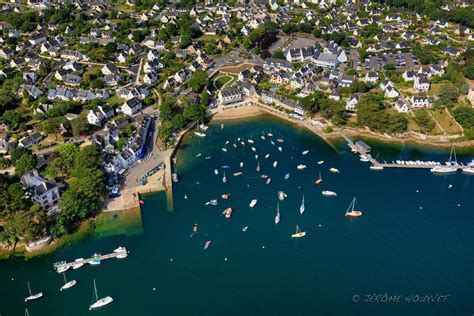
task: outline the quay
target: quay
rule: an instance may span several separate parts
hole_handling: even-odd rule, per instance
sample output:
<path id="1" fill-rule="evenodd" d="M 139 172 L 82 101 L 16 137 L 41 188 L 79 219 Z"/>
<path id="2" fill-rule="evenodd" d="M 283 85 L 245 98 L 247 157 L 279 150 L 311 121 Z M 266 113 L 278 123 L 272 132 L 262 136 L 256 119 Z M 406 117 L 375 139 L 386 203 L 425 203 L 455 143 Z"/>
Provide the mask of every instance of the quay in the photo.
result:
<path id="1" fill-rule="evenodd" d="M 58 262 L 53 264 L 53 267 L 57 270 L 62 270 L 64 271 L 71 267 L 75 265 L 84 264 L 88 263 L 94 260 L 100 260 L 100 261 L 108 259 L 117 258 L 124 258 L 128 256 L 128 252 L 125 247 L 119 247 L 111 253 L 103 255 L 96 255 L 89 258 L 77 261 L 69 262 Z"/>
<path id="2" fill-rule="evenodd" d="M 394 168 L 417 169 L 431 169 L 438 166 L 446 166 L 440 162 L 432 161 L 422 161 L 418 160 L 414 161 L 393 161 L 389 163 L 385 161 L 381 162 L 374 158 L 368 153 L 370 150 L 370 146 L 361 141 L 355 142 L 346 135 L 339 128 L 338 134 L 345 139 L 352 152 L 359 154 L 361 158 L 368 159 L 364 161 L 370 162 L 373 167 L 381 169 L 388 168 Z M 474 166 L 469 165 L 465 165 L 463 163 L 459 164 L 450 164 L 449 167 L 470 174 L 474 174 Z"/>

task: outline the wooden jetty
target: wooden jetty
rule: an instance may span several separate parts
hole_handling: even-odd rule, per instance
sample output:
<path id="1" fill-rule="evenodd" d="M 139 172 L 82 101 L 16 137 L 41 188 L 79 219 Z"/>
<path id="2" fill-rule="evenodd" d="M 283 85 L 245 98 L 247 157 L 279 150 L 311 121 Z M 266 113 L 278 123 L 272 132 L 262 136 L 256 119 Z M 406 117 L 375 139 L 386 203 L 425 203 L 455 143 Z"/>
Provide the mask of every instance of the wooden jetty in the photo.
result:
<path id="1" fill-rule="evenodd" d="M 111 253 L 103 255 L 95 255 L 89 258 L 77 261 L 69 262 L 58 262 L 53 264 L 53 266 L 58 272 L 62 270 L 63 271 L 64 271 L 76 265 L 84 264 L 89 263 L 94 260 L 100 260 L 100 261 L 113 258 L 124 258 L 128 256 L 128 252 L 126 248 L 124 247 L 120 247 L 116 249 Z"/>

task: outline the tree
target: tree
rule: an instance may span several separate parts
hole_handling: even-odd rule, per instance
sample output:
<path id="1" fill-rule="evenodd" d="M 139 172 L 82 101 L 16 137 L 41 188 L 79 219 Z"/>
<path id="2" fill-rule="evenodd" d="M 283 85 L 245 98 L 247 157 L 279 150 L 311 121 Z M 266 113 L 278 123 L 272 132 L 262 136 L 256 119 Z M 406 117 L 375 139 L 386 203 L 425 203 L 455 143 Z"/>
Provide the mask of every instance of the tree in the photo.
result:
<path id="1" fill-rule="evenodd" d="M 47 133 L 48 134 L 58 133 L 60 130 L 61 123 L 62 124 L 66 122 L 66 119 L 63 117 L 59 117 L 57 118 L 52 118 L 45 120 L 41 123 L 43 132 Z"/>
<path id="2" fill-rule="evenodd" d="M 473 59 L 468 62 L 467 61 L 466 68 L 466 77 L 472 80 L 474 80 L 474 59 Z"/>
<path id="3" fill-rule="evenodd" d="M 19 125 L 22 121 L 22 117 L 20 114 L 13 110 L 7 110 L 2 116 L 2 120 L 6 121 L 12 129 L 17 129 Z"/>
<path id="4" fill-rule="evenodd" d="M 22 156 L 14 163 L 15 169 L 15 173 L 19 175 L 22 175 L 29 171 L 30 171 L 36 167 L 36 158 L 37 157 L 32 154 L 26 154 Z"/>
<path id="5" fill-rule="evenodd" d="M 183 115 L 188 121 L 200 121 L 204 120 L 205 116 L 205 112 L 204 108 L 200 105 L 196 103 L 191 103 L 185 107 Z"/>
<path id="6" fill-rule="evenodd" d="M 208 75 L 205 71 L 201 70 L 196 70 L 191 76 L 187 84 L 192 90 L 193 92 L 198 93 L 202 91 L 207 84 L 208 76 Z"/>
<path id="7" fill-rule="evenodd" d="M 449 83 L 442 85 L 441 88 L 440 87 L 438 94 L 439 99 L 437 100 L 435 104 L 439 107 L 446 107 L 450 108 L 451 107 L 457 102 L 457 99 L 459 95 L 459 91 L 454 84 L 450 83 Z"/>
<path id="8" fill-rule="evenodd" d="M 71 125 L 73 134 L 76 136 L 85 134 L 89 132 L 90 128 L 87 118 L 85 114 L 80 114 L 78 117 L 71 121 Z"/>
<path id="9" fill-rule="evenodd" d="M 210 106 L 209 105 L 210 100 L 209 99 L 209 93 L 205 90 L 201 93 L 200 98 L 200 102 L 201 106 L 206 107 Z"/>
<path id="10" fill-rule="evenodd" d="M 160 106 L 160 119 L 163 121 L 170 121 L 174 114 L 174 106 L 176 102 L 176 99 L 172 97 L 163 97 L 163 100 Z"/>
<path id="11" fill-rule="evenodd" d="M 470 107 L 464 106 L 454 109 L 452 113 L 455 119 L 463 128 L 468 129 L 474 129 L 474 109 Z"/>
<path id="12" fill-rule="evenodd" d="M 32 153 L 30 149 L 23 147 L 17 146 L 19 147 L 17 147 L 11 151 L 10 155 L 11 159 L 11 161 L 14 165 L 23 155 L 31 154 Z"/>
<path id="13" fill-rule="evenodd" d="M 272 57 L 276 59 L 286 59 L 285 55 L 284 55 L 283 51 L 279 50 L 278 50 L 276 51 L 275 51 Z"/>
<path id="14" fill-rule="evenodd" d="M 420 109 L 415 112 L 415 121 L 418 125 L 420 127 L 421 131 L 426 133 L 429 132 L 434 129 L 435 125 L 434 121 L 430 116 L 427 110 L 425 109 Z"/>

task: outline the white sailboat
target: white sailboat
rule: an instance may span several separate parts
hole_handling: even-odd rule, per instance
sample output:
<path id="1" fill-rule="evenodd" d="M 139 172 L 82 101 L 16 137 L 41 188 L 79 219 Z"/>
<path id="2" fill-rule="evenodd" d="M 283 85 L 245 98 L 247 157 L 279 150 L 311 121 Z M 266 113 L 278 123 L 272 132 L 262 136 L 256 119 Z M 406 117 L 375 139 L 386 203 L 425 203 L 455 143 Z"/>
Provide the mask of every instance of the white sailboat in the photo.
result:
<path id="1" fill-rule="evenodd" d="M 29 296 L 25 298 L 25 302 L 38 299 L 42 297 L 43 295 L 43 293 L 41 292 L 34 294 L 32 294 L 29 282 L 27 282 L 29 293 L 30 294 Z"/>
<path id="2" fill-rule="evenodd" d="M 304 194 L 303 193 L 302 202 L 302 203 L 300 207 L 300 214 L 304 214 L 303 213 L 305 210 L 304 198 Z"/>
<path id="3" fill-rule="evenodd" d="M 72 265 L 73 270 L 76 269 L 77 269 L 83 266 L 84 264 L 83 260 L 85 259 L 83 258 L 78 258 L 73 262 L 77 262 Z"/>
<path id="4" fill-rule="evenodd" d="M 259 161 L 256 168 L 257 173 L 258 171 L 259 173 L 260 169 Z"/>
<path id="5" fill-rule="evenodd" d="M 278 164 L 278 162 L 276 161 L 273 162 L 273 167 L 275 167 L 276 168 Z"/>
<path id="6" fill-rule="evenodd" d="M 362 216 L 362 212 L 360 211 L 355 210 L 356 198 L 355 196 L 354 198 L 350 204 L 347 210 L 346 211 L 345 216 L 348 217 L 358 217 Z"/>
<path id="7" fill-rule="evenodd" d="M 222 182 L 225 183 L 226 183 L 227 179 L 226 178 L 225 171 L 223 174 Z"/>
<path id="8" fill-rule="evenodd" d="M 76 280 L 72 280 L 68 282 L 67 283 L 66 277 L 64 272 L 63 275 L 65 284 L 60 288 L 60 291 L 62 291 L 70 288 L 77 284 L 77 281 Z"/>
<path id="9" fill-rule="evenodd" d="M 435 168 L 430 169 L 431 173 L 439 174 L 456 173 L 458 164 L 455 150 L 454 143 L 453 143 L 448 161 L 445 164 L 445 166 L 441 165 L 433 167 Z"/>
<path id="10" fill-rule="evenodd" d="M 279 207 L 279 203 L 277 203 L 277 211 L 275 219 L 275 224 L 278 224 L 280 221 L 280 214 Z"/>
<path id="11" fill-rule="evenodd" d="M 93 284 L 94 282 L 94 297 L 95 301 L 91 306 L 90 304 L 89 310 L 90 310 L 102 307 L 109 304 L 113 302 L 113 298 L 109 296 L 99 299 L 98 297 L 95 279 L 94 278 Z"/>
<path id="12" fill-rule="evenodd" d="M 249 207 L 254 208 L 257 203 L 257 199 L 253 199 L 253 201 L 252 199 L 249 205 Z"/>
<path id="13" fill-rule="evenodd" d="M 296 225 L 296 233 L 291 235 L 292 238 L 300 238 L 305 236 L 306 234 L 306 232 L 302 232 L 298 225 Z"/>

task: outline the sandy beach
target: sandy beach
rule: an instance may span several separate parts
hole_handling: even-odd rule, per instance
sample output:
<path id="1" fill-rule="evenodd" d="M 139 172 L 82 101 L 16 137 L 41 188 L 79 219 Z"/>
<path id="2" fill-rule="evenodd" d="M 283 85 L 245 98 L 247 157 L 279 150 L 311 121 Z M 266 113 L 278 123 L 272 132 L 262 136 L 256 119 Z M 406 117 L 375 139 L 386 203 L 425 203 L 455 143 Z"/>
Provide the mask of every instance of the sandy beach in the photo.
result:
<path id="1" fill-rule="evenodd" d="M 219 120 L 229 120 L 252 117 L 267 113 L 286 120 L 299 126 L 307 128 L 328 142 L 335 140 L 341 140 L 342 138 L 337 132 L 327 133 L 323 133 L 322 131 L 318 130 L 307 120 L 301 121 L 290 118 L 285 114 L 268 109 L 266 107 L 254 106 L 242 106 L 237 108 L 228 108 L 215 114 L 212 119 Z M 351 137 L 359 137 L 376 140 L 377 141 L 393 143 L 408 143 L 432 147 L 448 147 L 452 146 L 452 141 L 442 140 L 443 136 L 437 137 L 429 137 L 425 140 L 407 134 L 400 136 L 386 135 L 366 129 L 352 128 L 343 128 L 344 133 Z M 467 148 L 474 148 L 474 140 L 468 141 L 459 141 L 455 142 L 456 147 Z"/>

